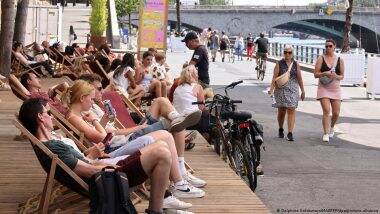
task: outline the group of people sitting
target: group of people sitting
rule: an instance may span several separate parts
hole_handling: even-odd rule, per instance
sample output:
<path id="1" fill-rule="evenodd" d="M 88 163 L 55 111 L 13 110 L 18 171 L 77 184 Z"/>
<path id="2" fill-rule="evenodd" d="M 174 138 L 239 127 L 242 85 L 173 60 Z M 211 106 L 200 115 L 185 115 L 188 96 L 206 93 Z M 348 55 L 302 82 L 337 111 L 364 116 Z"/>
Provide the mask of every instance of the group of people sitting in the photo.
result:
<path id="1" fill-rule="evenodd" d="M 10 83 L 21 91 L 27 98 L 22 105 L 19 112 L 19 120 L 25 127 L 77 174 L 82 177 L 88 178 L 106 166 L 115 166 L 117 170 L 127 173 L 130 187 L 142 184 L 148 177 L 151 181 L 149 206 L 145 213 L 162 213 L 164 209 L 186 210 L 193 205 L 182 201 L 177 198 L 199 198 L 204 196 L 205 192 L 201 188 L 205 186 L 206 182 L 188 172 L 185 166 L 185 147 L 186 129 L 204 130 L 200 124 L 204 115 L 204 105 L 192 105 L 197 101 L 204 101 L 204 93 L 202 88 L 198 83 L 198 77 L 197 70 L 193 65 L 185 66 L 174 87 L 170 87 L 173 82 L 168 71 L 168 67 L 165 61 L 165 55 L 151 50 L 144 53 L 140 62 L 133 53 L 126 53 L 121 59 L 105 47 L 106 63 L 101 65 L 109 65 L 108 71 L 109 84 L 104 86 L 104 79 L 99 75 L 88 70 L 82 73 L 72 82 L 65 82 L 52 87 L 47 91 L 43 90 L 38 76 L 31 70 L 18 77 L 10 75 Z M 105 107 L 102 98 L 102 94 L 110 91 L 116 91 L 126 95 L 137 104 L 147 92 L 151 92 L 155 97 L 145 115 L 140 121 L 135 121 L 139 124 L 130 128 L 120 127 L 110 121 L 109 113 Z M 86 151 L 81 151 L 72 139 L 66 138 L 56 133 L 52 122 L 51 107 L 59 111 L 71 125 L 81 132 L 92 145 Z M 91 44 L 77 52 L 83 51 L 84 59 L 97 51 Z M 172 91 L 173 103 L 166 97 L 170 88 L 176 88 Z M 18 45 L 16 57 L 23 57 L 21 49 Z M 43 65 L 50 65 L 46 60 Z M 80 48 L 74 44 L 73 48 Z M 54 70 L 48 74 L 55 74 Z"/>

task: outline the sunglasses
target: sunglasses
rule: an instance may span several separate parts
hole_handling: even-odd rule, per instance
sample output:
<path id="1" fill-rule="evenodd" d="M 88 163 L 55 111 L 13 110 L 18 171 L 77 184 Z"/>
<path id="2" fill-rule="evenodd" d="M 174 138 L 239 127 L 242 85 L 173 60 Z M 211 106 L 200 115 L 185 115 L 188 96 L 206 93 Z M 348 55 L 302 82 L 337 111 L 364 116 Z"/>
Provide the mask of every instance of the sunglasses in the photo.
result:
<path id="1" fill-rule="evenodd" d="M 52 114 L 50 110 L 45 111 L 47 112 L 42 112 L 45 113 L 50 116 L 52 116 Z"/>
<path id="2" fill-rule="evenodd" d="M 100 87 L 97 87 L 96 90 L 101 91 L 102 89 L 101 85 Z"/>
<path id="3" fill-rule="evenodd" d="M 287 54 L 292 54 L 292 51 L 285 51 L 282 53 Z"/>
<path id="4" fill-rule="evenodd" d="M 332 48 L 334 46 L 332 45 L 326 45 L 325 48 Z"/>

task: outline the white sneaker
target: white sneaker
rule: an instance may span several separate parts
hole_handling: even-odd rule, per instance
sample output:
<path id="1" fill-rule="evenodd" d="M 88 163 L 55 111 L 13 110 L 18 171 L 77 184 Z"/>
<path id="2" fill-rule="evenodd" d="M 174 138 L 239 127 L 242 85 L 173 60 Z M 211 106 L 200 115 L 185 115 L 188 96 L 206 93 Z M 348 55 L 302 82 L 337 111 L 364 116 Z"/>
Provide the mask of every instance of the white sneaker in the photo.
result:
<path id="1" fill-rule="evenodd" d="M 183 130 L 188 127 L 195 125 L 198 123 L 201 117 L 202 113 L 200 110 L 197 110 L 186 115 L 182 115 L 178 117 L 171 121 L 171 125 L 169 129 L 170 132 L 178 132 Z"/>
<path id="2" fill-rule="evenodd" d="M 200 198 L 204 197 L 205 193 L 204 191 L 200 189 L 195 187 L 188 183 L 189 182 L 184 181 L 184 184 L 179 186 L 174 185 L 171 190 L 172 194 L 176 197 L 181 198 Z"/>
<path id="3" fill-rule="evenodd" d="M 330 138 L 333 138 L 335 133 L 334 131 L 334 127 L 331 127 L 329 135 Z"/>
<path id="4" fill-rule="evenodd" d="M 192 205 L 192 204 L 181 201 L 175 197 L 174 196 L 170 196 L 166 198 L 164 198 L 163 203 L 163 208 L 166 209 L 187 209 L 193 206 Z"/>
<path id="5" fill-rule="evenodd" d="M 207 184 L 206 181 L 203 180 L 196 177 L 190 173 L 188 172 L 187 172 L 183 175 L 182 176 L 184 180 L 185 180 L 193 186 L 199 188 L 203 187 Z"/>
<path id="6" fill-rule="evenodd" d="M 324 134 L 322 139 L 324 143 L 325 142 L 329 142 L 329 134 Z"/>
<path id="7" fill-rule="evenodd" d="M 193 212 L 188 211 L 184 210 L 168 209 L 164 209 L 163 213 L 168 214 L 193 214 Z"/>

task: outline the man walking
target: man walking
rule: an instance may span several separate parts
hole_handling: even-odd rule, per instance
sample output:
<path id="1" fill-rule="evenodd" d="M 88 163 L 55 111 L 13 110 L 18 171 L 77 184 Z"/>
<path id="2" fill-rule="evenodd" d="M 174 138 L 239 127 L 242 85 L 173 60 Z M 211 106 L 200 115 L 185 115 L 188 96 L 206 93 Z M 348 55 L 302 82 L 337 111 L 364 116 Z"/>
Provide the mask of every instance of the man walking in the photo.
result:
<path id="1" fill-rule="evenodd" d="M 220 40 L 219 42 L 219 36 L 218 36 L 216 31 L 213 31 L 213 32 L 210 38 L 210 47 L 212 59 L 213 62 L 215 62 L 217 52 L 218 52 Z"/>

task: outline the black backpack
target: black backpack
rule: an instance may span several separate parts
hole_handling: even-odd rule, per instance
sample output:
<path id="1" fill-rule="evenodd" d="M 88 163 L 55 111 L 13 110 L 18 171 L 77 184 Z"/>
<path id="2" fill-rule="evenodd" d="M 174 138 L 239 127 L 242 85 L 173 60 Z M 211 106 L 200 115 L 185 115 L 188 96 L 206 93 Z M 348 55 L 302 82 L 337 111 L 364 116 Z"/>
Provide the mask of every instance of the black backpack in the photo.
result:
<path id="1" fill-rule="evenodd" d="M 126 174 L 122 172 L 115 171 L 113 167 L 105 167 L 102 171 L 97 173 L 92 176 L 90 182 L 89 186 L 90 196 L 90 214 L 136 214 L 137 212 L 134 206 L 129 197 L 129 189 L 128 180 Z M 105 169 L 113 169 L 112 171 L 108 171 Z"/>

